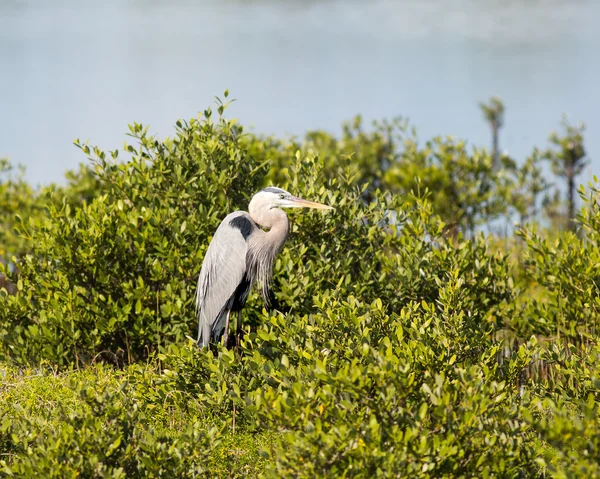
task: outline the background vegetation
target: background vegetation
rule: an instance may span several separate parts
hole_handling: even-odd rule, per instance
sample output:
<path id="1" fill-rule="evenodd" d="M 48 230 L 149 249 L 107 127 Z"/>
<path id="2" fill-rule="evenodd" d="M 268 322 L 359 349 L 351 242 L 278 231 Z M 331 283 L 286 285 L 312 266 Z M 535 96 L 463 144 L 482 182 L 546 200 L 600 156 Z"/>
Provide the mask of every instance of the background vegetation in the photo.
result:
<path id="1" fill-rule="evenodd" d="M 492 152 L 457 139 L 438 137 L 422 143 L 404 119 L 377 122 L 367 128 L 359 116 L 344 126 L 340 138 L 318 130 L 300 138 L 273 138 L 252 134 L 224 116 L 227 105 L 220 101 L 197 118 L 177 122 L 173 137 L 160 141 L 139 124 L 129 126 L 131 141 L 121 153 L 75 142 L 90 161 L 67 176 L 66 185 L 34 190 L 2 162 L 0 190 L 0 243 L 5 289 L 0 289 L 0 466 L 3 475 L 15 477 L 440 477 L 597 477 L 600 473 L 600 373 L 597 328 L 600 306 L 600 208 L 597 184 L 575 190 L 586 159 L 582 126 L 565 125 L 545 149 L 534 149 L 527 159 L 513 159 L 499 151 L 504 105 L 495 98 L 482 110 L 492 129 Z M 267 312 L 254 292 L 244 313 L 247 334 L 239 350 L 197 350 L 193 299 L 196 279 L 211 236 L 228 211 L 245 208 L 253 192 L 270 183 L 335 207 L 333 214 L 291 212 L 292 236 L 275 264 L 275 307 Z"/>

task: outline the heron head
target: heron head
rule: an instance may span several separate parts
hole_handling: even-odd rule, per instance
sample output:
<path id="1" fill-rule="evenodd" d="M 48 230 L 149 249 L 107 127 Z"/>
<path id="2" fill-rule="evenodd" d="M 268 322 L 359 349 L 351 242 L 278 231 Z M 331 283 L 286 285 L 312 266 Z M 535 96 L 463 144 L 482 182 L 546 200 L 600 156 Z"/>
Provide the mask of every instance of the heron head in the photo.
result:
<path id="1" fill-rule="evenodd" d="M 257 198 L 267 209 L 276 208 L 306 208 L 330 210 L 334 208 L 330 206 L 306 200 L 292 195 L 288 192 L 280 188 L 274 187 L 267 187 L 256 194 L 252 201 L 253 203 Z"/>

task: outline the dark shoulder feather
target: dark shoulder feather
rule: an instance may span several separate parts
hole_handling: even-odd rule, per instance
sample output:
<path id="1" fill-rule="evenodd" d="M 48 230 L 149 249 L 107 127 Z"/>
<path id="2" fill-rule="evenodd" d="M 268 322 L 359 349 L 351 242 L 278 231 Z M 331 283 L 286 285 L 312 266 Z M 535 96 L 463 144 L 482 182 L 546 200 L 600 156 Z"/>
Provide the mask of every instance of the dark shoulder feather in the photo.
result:
<path id="1" fill-rule="evenodd" d="M 254 228 L 254 225 L 251 219 L 244 215 L 240 215 L 232 219 L 229 223 L 230 226 L 239 230 L 245 240 L 247 240 Z"/>

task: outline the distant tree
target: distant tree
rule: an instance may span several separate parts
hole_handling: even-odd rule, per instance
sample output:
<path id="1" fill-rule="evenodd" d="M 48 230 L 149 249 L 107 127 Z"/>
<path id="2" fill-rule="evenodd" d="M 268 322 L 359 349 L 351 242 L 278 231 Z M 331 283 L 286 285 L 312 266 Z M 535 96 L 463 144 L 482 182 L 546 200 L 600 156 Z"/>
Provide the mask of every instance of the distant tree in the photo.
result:
<path id="1" fill-rule="evenodd" d="M 504 123 L 504 114 L 505 108 L 503 102 L 497 97 L 492 97 L 488 104 L 480 103 L 480 107 L 486 120 L 489 124 L 492 131 L 492 166 L 494 170 L 498 170 L 500 157 L 499 152 L 499 132 Z"/>
<path id="2" fill-rule="evenodd" d="M 551 163 L 552 171 L 558 176 L 566 179 L 567 185 L 567 225 L 568 229 L 573 230 L 575 226 L 573 221 L 575 217 L 575 195 L 576 191 L 575 178 L 582 173 L 585 166 L 589 163 L 585 152 L 583 132 L 585 128 L 583 122 L 576 126 L 570 125 L 565 117 L 563 118 L 562 125 L 565 131 L 563 137 L 556 133 L 552 133 L 549 138 L 550 141 L 555 148 L 550 148 L 544 153 L 544 157 Z"/>
<path id="3" fill-rule="evenodd" d="M 543 159 L 542 154 L 536 147 L 531 154 L 520 167 L 514 167 L 513 172 L 515 179 L 513 187 L 509 190 L 511 203 L 518 216 L 521 225 L 525 224 L 527 221 L 536 219 L 538 215 L 538 208 L 540 195 L 548 190 L 552 185 L 546 179 L 541 167 L 541 163 Z M 548 205 L 549 198 L 547 197 L 544 204 Z M 544 209 L 547 213 L 550 210 Z"/>
<path id="4" fill-rule="evenodd" d="M 561 231 L 569 227 L 568 219 L 564 209 L 564 202 L 561 197 L 560 191 L 557 189 L 552 190 L 554 191 L 545 194 L 542 201 L 542 208 L 545 215 L 549 221 L 549 231 L 554 232 Z"/>

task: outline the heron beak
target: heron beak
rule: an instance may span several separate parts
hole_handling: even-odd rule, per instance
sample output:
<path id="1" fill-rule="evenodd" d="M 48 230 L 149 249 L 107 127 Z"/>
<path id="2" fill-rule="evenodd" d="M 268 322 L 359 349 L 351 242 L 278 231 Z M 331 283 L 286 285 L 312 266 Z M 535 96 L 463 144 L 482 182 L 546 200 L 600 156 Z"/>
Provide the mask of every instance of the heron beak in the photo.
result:
<path id="1" fill-rule="evenodd" d="M 330 210 L 334 209 L 333 207 L 315 202 L 310 201 L 297 197 L 288 198 L 290 202 L 288 207 L 305 208 L 319 209 L 326 210 Z"/>

